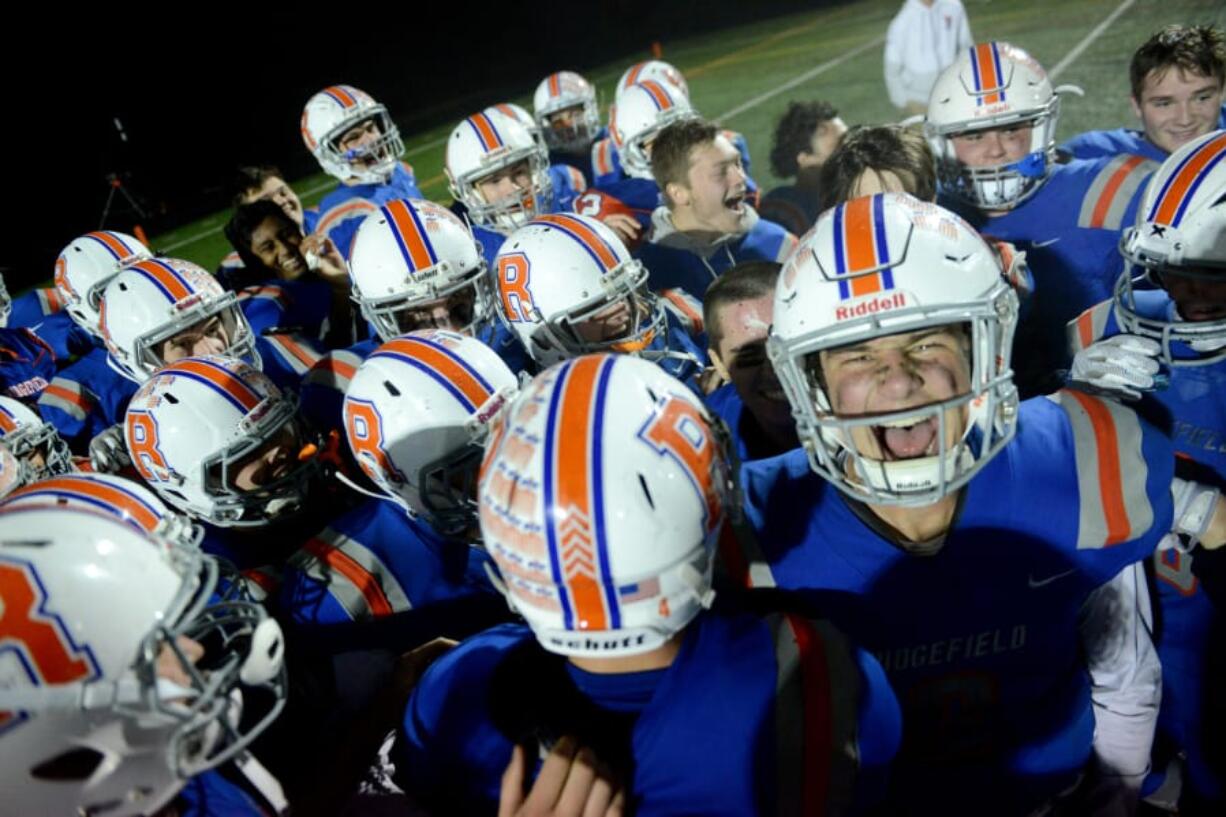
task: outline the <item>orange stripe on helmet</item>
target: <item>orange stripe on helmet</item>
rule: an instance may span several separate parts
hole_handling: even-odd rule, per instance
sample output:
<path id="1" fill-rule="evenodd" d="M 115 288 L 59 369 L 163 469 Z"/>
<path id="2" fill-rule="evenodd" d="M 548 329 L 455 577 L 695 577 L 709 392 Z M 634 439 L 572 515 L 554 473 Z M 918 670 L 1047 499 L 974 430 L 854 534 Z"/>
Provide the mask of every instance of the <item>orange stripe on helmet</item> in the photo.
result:
<path id="1" fill-rule="evenodd" d="M 653 80 L 646 80 L 638 84 L 646 90 L 655 102 L 660 110 L 666 110 L 673 107 L 673 100 L 666 90 L 657 82 Z"/>
<path id="2" fill-rule="evenodd" d="M 641 62 L 632 66 L 623 85 L 623 90 L 638 82 L 638 77 L 646 64 L 645 62 Z"/>
<path id="3" fill-rule="evenodd" d="M 573 604 L 575 628 L 582 630 L 602 630 L 609 628 L 609 617 L 604 604 L 602 589 L 597 577 L 599 569 L 594 527 L 594 510 L 591 499 L 593 411 L 595 407 L 596 382 L 606 357 L 593 356 L 578 359 L 570 366 L 561 400 L 555 443 L 556 490 L 554 508 L 556 531 L 563 583 Z"/>
<path id="4" fill-rule="evenodd" d="M 583 243 L 590 251 L 594 253 L 606 270 L 610 270 L 621 262 L 616 254 L 598 233 L 576 216 L 563 213 L 540 215 L 535 221 L 548 223 L 567 231 Z"/>
<path id="5" fill-rule="evenodd" d="M 43 480 L 24 487 L 14 492 L 9 499 L 16 499 L 23 496 L 48 491 L 80 496 L 87 500 L 93 500 L 111 507 L 121 515 L 132 520 L 143 529 L 152 533 L 161 521 L 161 517 L 154 511 L 126 492 L 112 485 L 88 479 L 70 476 L 63 476 Z"/>
<path id="6" fill-rule="evenodd" d="M 488 152 L 498 147 L 502 146 L 502 142 L 489 118 L 483 113 L 478 113 L 469 117 L 468 121 L 477 132 L 485 150 Z"/>
<path id="7" fill-rule="evenodd" d="M 307 126 L 308 116 L 307 112 L 304 108 L 300 122 L 300 128 L 301 134 L 309 150 L 313 151 L 317 144 L 309 131 Z"/>
<path id="8" fill-rule="evenodd" d="M 186 373 L 209 382 L 238 402 L 248 413 L 258 406 L 262 398 L 236 375 L 223 367 L 206 361 L 188 358 L 177 362 L 163 370 L 162 374 Z"/>
<path id="9" fill-rule="evenodd" d="M 86 235 L 103 243 L 121 259 L 127 258 L 133 255 L 133 249 L 129 247 L 111 233 L 104 231 L 94 231 Z"/>
<path id="10" fill-rule="evenodd" d="M 1184 198 L 1197 179 L 1204 167 L 1216 158 L 1226 147 L 1226 133 L 1213 139 L 1197 150 L 1195 154 L 1169 183 L 1155 214 L 1151 220 L 1160 224 L 1171 224 L 1178 213 Z"/>
<path id="11" fill-rule="evenodd" d="M 872 209 L 873 197 L 861 197 L 845 204 L 843 217 L 844 227 L 844 244 L 847 255 L 847 270 L 850 275 L 879 267 L 878 253 L 874 241 L 874 225 Z M 880 275 L 862 275 L 850 279 L 851 294 L 855 297 L 877 293 L 881 288 Z"/>
<path id="12" fill-rule="evenodd" d="M 553 73 L 548 79 L 548 92 L 551 98 L 556 97 L 560 95 L 560 73 Z"/>
<path id="13" fill-rule="evenodd" d="M 164 290 L 174 303 L 184 300 L 193 294 L 192 290 L 163 262 L 151 259 L 137 263 L 131 268 L 139 271 L 152 280 Z"/>
<path id="14" fill-rule="evenodd" d="M 411 337 L 402 337 L 393 340 L 378 348 L 377 353 L 392 352 L 412 358 L 431 369 L 442 377 L 463 395 L 473 406 L 475 410 L 488 401 L 493 395 L 475 376 L 446 352 L 423 339 Z"/>
<path id="15" fill-rule="evenodd" d="M 20 427 L 15 418 L 8 410 L 0 406 L 0 436 L 17 431 Z"/>
<path id="16" fill-rule="evenodd" d="M 345 86 L 331 86 L 324 91 L 331 95 L 346 108 L 354 107 L 358 102 L 355 98 Z"/>
<path id="17" fill-rule="evenodd" d="M 391 218 L 392 222 L 391 226 L 398 234 L 408 254 L 414 271 L 426 270 L 433 265 L 432 255 L 425 237 L 419 229 L 406 201 L 396 200 L 386 204 L 384 208 Z"/>

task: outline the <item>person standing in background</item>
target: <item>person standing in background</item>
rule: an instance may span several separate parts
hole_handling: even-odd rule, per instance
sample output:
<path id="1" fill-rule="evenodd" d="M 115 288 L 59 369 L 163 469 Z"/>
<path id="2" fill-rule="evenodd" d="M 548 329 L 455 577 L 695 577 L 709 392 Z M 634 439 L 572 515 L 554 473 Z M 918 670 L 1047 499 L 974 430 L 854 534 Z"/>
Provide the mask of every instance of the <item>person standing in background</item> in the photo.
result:
<path id="1" fill-rule="evenodd" d="M 953 62 L 959 50 L 969 48 L 974 44 L 962 0 L 905 0 L 902 8 L 892 20 L 887 32 L 884 56 L 884 71 L 886 87 L 891 103 L 908 115 L 925 113 L 929 95 L 938 75 Z"/>

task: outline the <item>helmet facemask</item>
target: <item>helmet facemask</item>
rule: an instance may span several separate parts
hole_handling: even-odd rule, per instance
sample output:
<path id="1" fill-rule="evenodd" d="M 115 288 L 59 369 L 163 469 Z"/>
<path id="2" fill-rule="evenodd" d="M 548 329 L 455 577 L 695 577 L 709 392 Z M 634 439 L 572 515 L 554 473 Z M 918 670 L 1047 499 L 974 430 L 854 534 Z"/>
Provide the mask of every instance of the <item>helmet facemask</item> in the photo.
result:
<path id="1" fill-rule="evenodd" d="M 415 273 L 420 277 L 439 280 L 408 285 L 404 291 L 379 297 L 365 297 L 354 288 L 352 298 L 358 304 L 362 314 L 375 328 L 381 340 L 385 342 L 410 331 L 435 328 L 444 328 L 472 336 L 493 325 L 494 320 L 491 286 L 484 261 L 458 278 L 451 261 L 443 260 L 437 266 Z M 444 300 L 451 319 L 458 326 L 438 327 L 431 312 L 434 304 Z"/>
<path id="2" fill-rule="evenodd" d="M 553 186 L 548 171 L 548 159 L 544 147 L 534 142 L 531 146 L 510 149 L 501 155 L 483 163 L 479 169 L 451 181 L 451 192 L 467 206 L 469 218 L 475 223 L 507 235 L 538 216 L 548 213 L 553 197 Z M 519 188 L 513 193 L 495 202 L 487 202 L 478 186 L 480 182 L 500 172 L 512 168 L 522 162 L 527 162 L 530 181 L 529 186 Z"/>
<path id="3" fill-rule="evenodd" d="M 404 152 L 404 145 L 397 128 L 383 105 L 363 107 L 361 116 L 344 121 L 338 125 L 320 142 L 317 157 L 329 173 L 343 180 L 353 179 L 362 184 L 385 184 L 390 178 L 400 157 Z M 355 128 L 373 120 L 380 134 L 373 142 L 358 148 L 342 150 L 340 144 L 342 137 Z M 364 159 L 370 162 L 359 165 Z"/>
<path id="4" fill-rule="evenodd" d="M 594 96 L 583 99 L 572 98 L 561 98 L 554 104 L 538 113 L 537 120 L 549 148 L 567 153 L 577 153 L 587 149 L 591 145 L 600 129 L 599 111 L 596 100 Z M 569 113 L 570 120 L 569 124 L 554 126 L 554 120 L 565 113 Z"/>
<path id="5" fill-rule="evenodd" d="M 174 319 L 143 334 L 134 341 L 131 353 L 108 341 L 110 355 L 108 362 L 122 374 L 135 382 L 143 383 L 168 363 L 163 356 L 163 343 L 196 328 L 201 336 L 210 332 L 209 321 L 217 319 L 217 328 L 227 340 L 226 348 L 218 354 L 247 361 L 257 369 L 261 367 L 261 360 L 256 349 L 254 332 L 238 304 L 236 296 L 232 291 L 219 296 L 206 298 L 199 293 L 175 305 L 176 314 Z M 190 350 L 180 357 L 194 356 Z"/>
<path id="6" fill-rule="evenodd" d="M 7 449 L 25 468 L 25 484 L 55 476 L 73 473 L 76 469 L 69 446 L 59 435 L 55 427 L 49 423 L 42 422 L 36 425 L 24 424 L 0 438 Z"/>
<path id="7" fill-rule="evenodd" d="M 1211 365 L 1226 359 L 1226 315 L 1202 320 L 1189 320 L 1182 316 L 1173 297 L 1164 319 L 1145 315 L 1137 308 L 1135 284 L 1145 282 L 1144 290 L 1150 290 L 1155 286 L 1168 291 L 1173 277 L 1226 289 L 1226 267 L 1164 267 L 1152 259 L 1146 259 L 1146 264 L 1130 265 L 1117 279 L 1114 298 L 1118 320 L 1123 331 L 1152 339 L 1161 345 L 1159 360 L 1164 364 L 1175 367 Z M 1144 259 L 1143 253 L 1133 251 L 1125 253 L 1128 258 Z M 1125 233 L 1123 243 L 1129 242 L 1129 233 Z"/>
<path id="8" fill-rule="evenodd" d="M 811 468 L 853 499 L 875 505 L 926 506 L 953 492 L 970 480 L 1014 435 L 1018 395 L 1012 383 L 1009 357 L 1017 306 L 1016 297 L 1003 281 L 980 306 L 918 307 L 893 311 L 887 317 L 869 316 L 839 325 L 836 339 L 817 331 L 789 343 L 772 336 L 768 341 L 768 352 L 791 404 L 799 436 L 809 456 Z M 874 339 L 952 325 L 963 327 L 968 368 L 968 390 L 944 399 L 895 411 L 856 415 L 836 414 L 821 370 L 821 354 Z M 927 442 L 924 453 L 912 456 L 877 458 L 895 445 L 903 448 Z"/>

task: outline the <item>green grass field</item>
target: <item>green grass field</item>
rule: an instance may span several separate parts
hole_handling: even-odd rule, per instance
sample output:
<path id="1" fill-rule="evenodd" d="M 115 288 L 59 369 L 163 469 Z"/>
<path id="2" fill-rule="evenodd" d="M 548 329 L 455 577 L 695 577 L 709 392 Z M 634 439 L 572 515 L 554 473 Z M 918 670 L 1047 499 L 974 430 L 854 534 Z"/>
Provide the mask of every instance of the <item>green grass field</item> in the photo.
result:
<path id="1" fill-rule="evenodd" d="M 886 96 L 882 75 L 882 38 L 900 0 L 865 0 L 849 5 L 783 17 L 674 42 L 663 42 L 664 56 L 687 76 L 694 105 L 705 115 L 745 134 L 754 158 L 753 175 L 765 190 L 779 183 L 770 171 L 768 157 L 774 125 L 790 100 L 824 98 L 834 103 L 849 124 L 886 122 L 897 117 Z M 1127 65 L 1133 50 L 1156 29 L 1168 23 L 1210 23 L 1226 28 L 1226 4 L 1216 0 L 1139 0 L 1124 12 L 1057 77 L 1055 82 L 1082 85 L 1088 95 L 1064 100 L 1058 137 L 1062 139 L 1091 128 L 1119 127 L 1134 122 L 1128 102 Z M 976 40 L 1003 39 L 1025 47 L 1050 71 L 1121 4 L 1121 0 L 964 0 Z M 213 268 L 230 249 L 219 229 L 230 216 L 227 210 L 151 239 L 155 249 Z M 456 123 L 444 122 L 426 132 L 405 134 L 408 160 L 414 165 L 424 195 L 444 202 L 450 199 L 443 174 L 443 141 Z M 611 100 L 613 85 L 626 66 L 650 55 L 630 53 L 620 62 L 582 71 L 598 87 L 603 104 Z M 306 205 L 314 204 L 333 186 L 324 174 L 293 181 Z M 857 48 L 859 52 L 794 87 L 745 109 L 746 105 L 786 83 Z M 514 101 L 530 108 L 532 87 Z"/>

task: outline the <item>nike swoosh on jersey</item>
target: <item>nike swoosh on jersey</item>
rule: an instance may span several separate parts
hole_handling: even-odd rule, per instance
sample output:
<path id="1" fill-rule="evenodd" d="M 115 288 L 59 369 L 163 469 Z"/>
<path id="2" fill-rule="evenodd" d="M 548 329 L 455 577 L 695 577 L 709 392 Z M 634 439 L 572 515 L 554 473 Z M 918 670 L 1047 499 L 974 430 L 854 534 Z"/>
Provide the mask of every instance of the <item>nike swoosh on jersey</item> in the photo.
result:
<path id="1" fill-rule="evenodd" d="M 1052 583 L 1057 580 L 1076 573 L 1076 569 L 1072 569 L 1041 579 L 1036 580 L 1032 575 L 1028 576 L 1028 586 L 1032 589 L 1037 589 Z"/>
<path id="2" fill-rule="evenodd" d="M 1044 241 L 1035 241 L 1031 242 L 1032 247 L 1039 248 L 1046 247 L 1054 244 L 1061 240 L 1060 237 L 1057 237 L 1052 239 Z"/>

